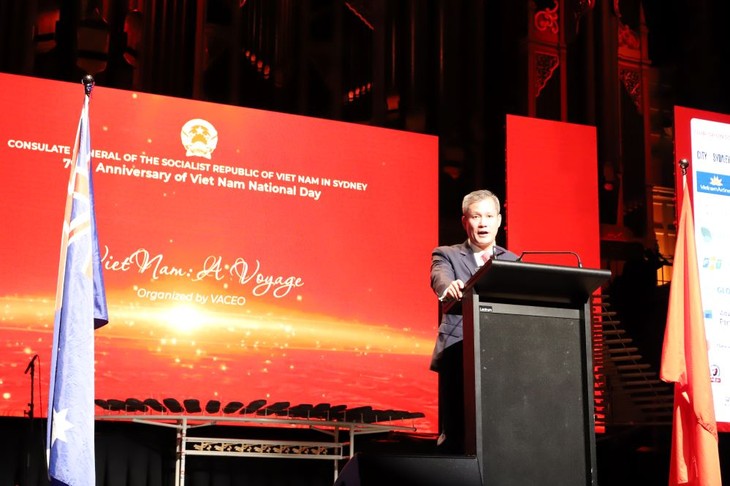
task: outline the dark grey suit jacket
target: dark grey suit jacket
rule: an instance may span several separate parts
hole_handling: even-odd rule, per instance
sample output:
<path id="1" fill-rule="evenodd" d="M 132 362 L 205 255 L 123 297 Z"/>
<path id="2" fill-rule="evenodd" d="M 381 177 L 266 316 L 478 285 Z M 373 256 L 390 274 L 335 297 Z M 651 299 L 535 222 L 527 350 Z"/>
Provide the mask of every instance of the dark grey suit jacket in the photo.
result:
<path id="1" fill-rule="evenodd" d="M 434 249 L 432 253 L 431 280 L 431 286 L 437 297 L 441 296 L 452 281 L 459 279 L 465 283 L 475 274 L 478 269 L 473 251 L 467 240 L 463 243 L 449 246 L 441 246 Z M 441 317 L 436 344 L 433 352 L 431 370 L 437 370 L 439 359 L 445 348 L 463 340 L 462 318 L 461 314 L 448 314 L 444 313 Z M 501 260 L 516 261 L 519 256 L 499 246 L 495 246 L 495 258 Z"/>

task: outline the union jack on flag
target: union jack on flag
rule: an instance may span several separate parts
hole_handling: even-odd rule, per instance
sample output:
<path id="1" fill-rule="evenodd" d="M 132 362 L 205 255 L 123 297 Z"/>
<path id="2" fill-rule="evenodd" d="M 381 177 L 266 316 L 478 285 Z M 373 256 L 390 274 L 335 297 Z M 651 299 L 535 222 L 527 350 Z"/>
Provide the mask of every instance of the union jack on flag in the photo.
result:
<path id="1" fill-rule="evenodd" d="M 72 157 L 62 236 L 55 311 L 48 411 L 47 446 L 48 472 L 52 485 L 95 486 L 94 416 L 94 329 L 108 323 L 108 316 L 96 227 L 92 178 L 89 121 L 89 101 L 91 88 L 87 86 Z"/>

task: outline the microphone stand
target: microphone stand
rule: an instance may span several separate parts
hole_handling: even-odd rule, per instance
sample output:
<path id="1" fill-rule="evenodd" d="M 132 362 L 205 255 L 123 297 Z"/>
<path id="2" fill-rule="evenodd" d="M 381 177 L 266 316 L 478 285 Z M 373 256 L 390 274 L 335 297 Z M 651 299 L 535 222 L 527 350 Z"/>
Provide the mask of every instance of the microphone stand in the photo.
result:
<path id="1" fill-rule="evenodd" d="M 29 409 L 23 412 L 31 419 L 31 424 L 34 417 L 34 384 L 35 366 L 35 362 L 38 358 L 37 354 L 33 356 L 33 357 L 26 368 L 24 373 L 27 374 L 30 372 L 31 387 L 30 392 L 30 402 L 28 403 Z"/>
<path id="2" fill-rule="evenodd" d="M 34 439 L 34 398 L 35 362 L 38 358 L 37 354 L 33 356 L 33 357 L 26 368 L 24 373 L 26 374 L 30 373 L 30 401 L 28 404 L 28 410 L 24 411 L 24 414 L 27 415 L 30 420 L 29 433 L 29 439 L 26 448 L 26 463 L 25 474 L 26 484 L 29 484 L 29 480 L 31 471 L 30 462 L 31 464 L 31 445 Z"/>

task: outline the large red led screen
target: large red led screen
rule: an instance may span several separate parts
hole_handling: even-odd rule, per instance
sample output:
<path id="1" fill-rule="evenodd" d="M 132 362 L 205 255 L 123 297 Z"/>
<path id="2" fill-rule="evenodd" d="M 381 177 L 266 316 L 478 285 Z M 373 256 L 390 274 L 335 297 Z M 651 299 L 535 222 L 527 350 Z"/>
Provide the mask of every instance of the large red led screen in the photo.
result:
<path id="1" fill-rule="evenodd" d="M 596 127 L 509 115 L 506 120 L 506 230 L 508 247 L 528 262 L 591 268 L 600 269 L 600 239 L 596 131 Z M 600 422 L 595 429 L 600 433 L 605 430 Z M 597 396 L 599 402 L 603 399 Z"/>
<path id="2" fill-rule="evenodd" d="M 524 261 L 577 266 L 579 257 L 583 267 L 600 269 L 600 241 L 596 136 L 595 127 L 509 115 L 507 119 L 506 231 L 509 249 L 519 254 L 523 252 L 539 252 L 524 255 Z"/>
<path id="3" fill-rule="evenodd" d="M 92 161 L 98 229 L 111 323 L 96 332 L 96 397 L 101 398 L 172 398 L 247 402 L 259 399 L 313 404 L 324 403 L 424 412 L 417 424 L 421 431 L 436 430 L 436 376 L 428 370 L 437 323 L 436 304 L 428 284 L 430 253 L 437 242 L 437 138 L 385 129 L 96 87 L 90 102 Z M 0 363 L 0 414 L 21 416 L 29 401 L 30 381 L 24 370 L 33 355 L 39 354 L 40 399 L 45 403 L 52 334 L 53 310 L 69 161 L 83 98 L 83 86 L 2 74 L 0 78 L 0 102 L 4 115 L 0 124 L 0 214 L 4 229 L 0 237 L 0 327 L 3 336 Z"/>

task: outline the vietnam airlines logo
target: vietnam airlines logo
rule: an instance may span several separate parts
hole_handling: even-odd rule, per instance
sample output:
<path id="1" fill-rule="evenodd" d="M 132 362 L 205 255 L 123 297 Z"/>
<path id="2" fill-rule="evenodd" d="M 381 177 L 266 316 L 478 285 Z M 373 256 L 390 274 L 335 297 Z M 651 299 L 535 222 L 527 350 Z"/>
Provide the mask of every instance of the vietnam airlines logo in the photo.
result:
<path id="1" fill-rule="evenodd" d="M 196 156 L 211 159 L 211 155 L 217 146 L 218 138 L 217 131 L 214 126 L 207 121 L 202 119 L 192 119 L 183 125 L 181 132 L 181 139 L 183 147 L 186 149 L 186 156 Z"/>
<path id="2" fill-rule="evenodd" d="M 724 179 L 728 175 L 722 174 L 712 173 L 697 171 L 696 175 L 697 181 L 697 191 L 717 195 L 730 196 L 730 189 L 724 185 Z"/>

